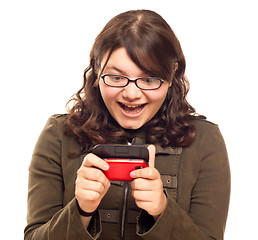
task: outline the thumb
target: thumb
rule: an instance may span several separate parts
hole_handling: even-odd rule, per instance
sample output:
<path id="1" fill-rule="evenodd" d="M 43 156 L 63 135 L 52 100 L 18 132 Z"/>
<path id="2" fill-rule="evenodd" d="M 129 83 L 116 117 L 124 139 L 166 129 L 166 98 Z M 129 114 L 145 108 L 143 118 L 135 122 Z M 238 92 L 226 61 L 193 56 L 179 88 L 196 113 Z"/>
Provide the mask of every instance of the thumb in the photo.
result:
<path id="1" fill-rule="evenodd" d="M 154 168 L 155 168 L 155 155 L 156 149 L 154 145 L 150 145 L 146 148 L 148 148 L 149 154 L 149 167 Z"/>

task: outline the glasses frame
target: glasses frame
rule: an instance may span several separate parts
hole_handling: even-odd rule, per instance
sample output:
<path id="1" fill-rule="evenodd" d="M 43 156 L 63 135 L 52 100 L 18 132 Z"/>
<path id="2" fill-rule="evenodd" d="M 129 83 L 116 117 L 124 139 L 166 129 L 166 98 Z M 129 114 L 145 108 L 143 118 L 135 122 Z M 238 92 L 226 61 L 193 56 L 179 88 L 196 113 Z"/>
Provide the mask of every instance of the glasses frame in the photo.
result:
<path id="1" fill-rule="evenodd" d="M 154 90 L 159 89 L 164 82 L 164 80 L 157 77 L 140 77 L 135 79 L 131 79 L 128 77 L 122 75 L 114 74 L 104 74 L 100 76 L 102 77 L 100 78 L 102 78 L 104 83 L 108 86 L 112 87 L 116 87 L 120 88 L 125 87 L 131 82 L 134 82 L 137 87 L 142 90 Z M 137 81 L 137 80 L 146 79 L 154 79 L 152 78 L 158 79 L 160 81 L 160 85 L 158 87 L 154 88 L 143 88 L 138 86 Z M 106 83 L 105 78 L 107 76 L 116 76 L 126 78 L 128 80 L 126 84 L 121 86 L 117 86 Z"/>

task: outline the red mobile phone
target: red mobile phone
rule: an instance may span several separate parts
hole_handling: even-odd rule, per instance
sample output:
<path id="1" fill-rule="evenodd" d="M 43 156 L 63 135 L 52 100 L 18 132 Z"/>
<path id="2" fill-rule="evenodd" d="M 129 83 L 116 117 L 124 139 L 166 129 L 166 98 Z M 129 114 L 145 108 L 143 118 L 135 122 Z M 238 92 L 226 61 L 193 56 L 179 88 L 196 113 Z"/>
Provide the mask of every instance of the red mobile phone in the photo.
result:
<path id="1" fill-rule="evenodd" d="M 105 174 L 109 180 L 126 181 L 131 181 L 130 172 L 136 169 L 148 167 L 149 153 L 147 147 L 143 145 L 135 145 L 113 144 L 100 144 L 93 147 L 92 153 L 105 160 L 109 165 L 109 169 L 105 173 Z"/>

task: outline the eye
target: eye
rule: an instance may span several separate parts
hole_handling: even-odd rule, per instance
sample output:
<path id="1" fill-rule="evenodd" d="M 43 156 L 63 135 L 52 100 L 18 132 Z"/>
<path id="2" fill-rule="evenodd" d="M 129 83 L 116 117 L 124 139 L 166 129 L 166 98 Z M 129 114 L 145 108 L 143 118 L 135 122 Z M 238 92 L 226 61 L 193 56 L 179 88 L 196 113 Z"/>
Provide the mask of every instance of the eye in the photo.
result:
<path id="1" fill-rule="evenodd" d="M 116 82 L 124 80 L 124 77 L 117 75 L 110 75 L 112 76 L 108 76 L 111 80 L 115 82 L 116 80 Z"/>
<path id="2" fill-rule="evenodd" d="M 161 86 L 162 82 L 162 80 L 156 77 L 148 77 L 144 78 L 139 78 L 137 81 L 137 86 L 142 89 L 157 89 Z"/>
<path id="3" fill-rule="evenodd" d="M 154 84 L 160 81 L 158 80 L 160 79 L 154 78 L 150 77 L 152 78 L 143 78 L 142 81 L 146 84 Z"/>

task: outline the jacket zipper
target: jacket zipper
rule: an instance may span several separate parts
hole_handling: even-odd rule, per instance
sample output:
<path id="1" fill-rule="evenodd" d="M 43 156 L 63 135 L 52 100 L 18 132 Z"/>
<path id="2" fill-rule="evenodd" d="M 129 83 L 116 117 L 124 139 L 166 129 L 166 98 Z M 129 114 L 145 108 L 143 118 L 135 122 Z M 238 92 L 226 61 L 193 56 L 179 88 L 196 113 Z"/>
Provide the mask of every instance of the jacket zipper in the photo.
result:
<path id="1" fill-rule="evenodd" d="M 127 204 L 128 196 L 128 188 L 129 190 L 128 182 L 124 182 L 124 193 L 123 200 L 122 213 L 121 228 L 121 240 L 125 239 L 124 238 L 125 227 L 126 213 Z"/>

